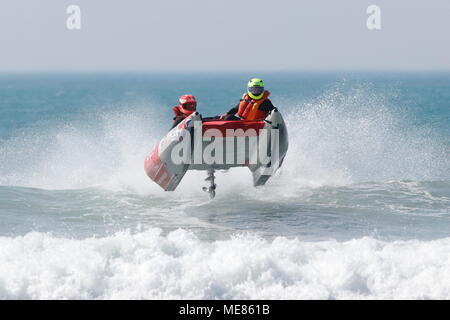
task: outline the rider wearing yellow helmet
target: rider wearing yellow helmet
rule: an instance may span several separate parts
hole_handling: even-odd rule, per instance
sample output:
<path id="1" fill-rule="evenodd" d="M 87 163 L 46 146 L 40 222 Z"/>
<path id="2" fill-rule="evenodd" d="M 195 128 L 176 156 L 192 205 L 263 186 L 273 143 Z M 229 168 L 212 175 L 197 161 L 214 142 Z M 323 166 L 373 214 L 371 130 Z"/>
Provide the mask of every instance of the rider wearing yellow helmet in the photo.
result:
<path id="1" fill-rule="evenodd" d="M 264 89 L 264 83 L 261 79 L 257 78 L 252 78 L 248 83 L 247 87 L 247 91 L 242 97 L 239 104 L 235 107 L 231 109 L 226 113 L 220 116 L 220 119 L 225 120 L 262 120 L 266 118 L 270 111 L 271 111 L 275 108 L 272 103 L 268 98 L 270 92 Z"/>

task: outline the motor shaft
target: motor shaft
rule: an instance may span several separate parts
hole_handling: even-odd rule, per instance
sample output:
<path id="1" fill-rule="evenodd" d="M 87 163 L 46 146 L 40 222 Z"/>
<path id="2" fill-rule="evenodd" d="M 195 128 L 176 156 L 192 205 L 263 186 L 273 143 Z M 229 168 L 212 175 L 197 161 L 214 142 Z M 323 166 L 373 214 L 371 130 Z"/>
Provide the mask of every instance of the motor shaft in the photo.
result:
<path id="1" fill-rule="evenodd" d="M 210 182 L 209 187 L 203 187 L 202 190 L 209 193 L 210 198 L 212 199 L 214 198 L 216 194 L 215 191 L 216 187 L 215 180 L 215 175 L 214 177 L 215 170 L 213 169 L 211 169 L 207 171 L 207 178 L 204 180 Z"/>

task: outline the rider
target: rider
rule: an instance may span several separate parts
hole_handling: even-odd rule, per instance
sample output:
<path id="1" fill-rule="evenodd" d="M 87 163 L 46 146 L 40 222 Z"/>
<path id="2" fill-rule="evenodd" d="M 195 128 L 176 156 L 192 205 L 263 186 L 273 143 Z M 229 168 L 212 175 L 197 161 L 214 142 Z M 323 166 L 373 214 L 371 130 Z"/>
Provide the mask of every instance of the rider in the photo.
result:
<path id="1" fill-rule="evenodd" d="M 197 103 L 196 98 L 192 95 L 184 95 L 179 98 L 179 105 L 173 107 L 173 109 L 174 115 L 172 128 L 173 128 L 191 114 L 196 111 L 196 107 Z"/>
<path id="2" fill-rule="evenodd" d="M 235 107 L 231 109 L 226 113 L 220 116 L 220 119 L 225 120 L 262 120 L 266 118 L 270 111 L 271 111 L 275 108 L 272 103 L 268 98 L 270 92 L 264 89 L 264 83 L 261 79 L 257 78 L 253 78 L 248 82 L 247 91 L 242 97 L 239 104 Z M 237 113 L 237 116 L 234 115 Z"/>

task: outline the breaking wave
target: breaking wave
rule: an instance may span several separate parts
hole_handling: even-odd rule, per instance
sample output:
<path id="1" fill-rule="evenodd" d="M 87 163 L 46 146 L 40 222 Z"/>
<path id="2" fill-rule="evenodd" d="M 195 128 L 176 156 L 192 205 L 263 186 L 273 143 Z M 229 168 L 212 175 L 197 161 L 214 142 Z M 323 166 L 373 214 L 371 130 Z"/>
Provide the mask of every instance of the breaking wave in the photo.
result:
<path id="1" fill-rule="evenodd" d="M 180 229 L 163 236 L 158 228 L 137 233 L 123 232 L 104 238 L 91 238 L 80 240 L 57 238 L 49 234 L 33 232 L 14 238 L 0 237 L 0 299 L 447 299 L 450 295 L 450 281 L 448 281 L 450 238 L 431 241 L 403 241 L 385 242 L 366 237 L 344 242 L 330 241 L 308 242 L 280 237 L 270 241 L 251 235 L 240 235 L 224 241 L 206 242 L 200 241 L 193 233 Z"/>

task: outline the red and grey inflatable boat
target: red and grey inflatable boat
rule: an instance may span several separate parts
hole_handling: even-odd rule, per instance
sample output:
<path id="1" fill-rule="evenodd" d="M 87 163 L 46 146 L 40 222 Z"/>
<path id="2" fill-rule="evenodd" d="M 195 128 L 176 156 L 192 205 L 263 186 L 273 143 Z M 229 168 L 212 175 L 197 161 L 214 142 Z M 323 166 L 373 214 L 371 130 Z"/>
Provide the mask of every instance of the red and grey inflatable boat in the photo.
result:
<path id="1" fill-rule="evenodd" d="M 279 168 L 282 164 L 288 149 L 288 135 L 286 125 L 280 112 L 275 108 L 263 121 L 233 120 L 229 121 L 207 118 L 203 119 L 198 112 L 192 114 L 167 133 L 154 148 L 144 161 L 144 167 L 148 176 L 166 191 L 174 191 L 188 170 L 202 170 L 207 171 L 207 179 L 209 186 L 202 189 L 209 193 L 212 199 L 215 195 L 216 186 L 214 174 L 215 170 L 229 169 L 235 167 L 248 167 L 252 173 L 254 186 L 264 185 L 268 180 Z"/>

